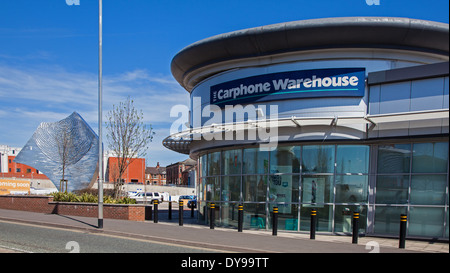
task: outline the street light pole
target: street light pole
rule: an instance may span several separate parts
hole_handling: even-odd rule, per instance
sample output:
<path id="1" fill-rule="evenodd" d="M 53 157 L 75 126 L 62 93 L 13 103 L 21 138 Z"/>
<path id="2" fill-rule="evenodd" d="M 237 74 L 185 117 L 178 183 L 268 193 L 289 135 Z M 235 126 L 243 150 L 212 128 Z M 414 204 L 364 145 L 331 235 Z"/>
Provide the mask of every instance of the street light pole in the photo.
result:
<path id="1" fill-rule="evenodd" d="M 99 0 L 99 64 L 98 87 L 98 121 L 99 143 L 99 153 L 98 158 L 99 156 L 98 165 L 99 169 L 98 182 L 98 228 L 101 229 L 103 228 L 103 179 L 104 181 L 103 172 L 103 153 L 102 130 L 102 0 Z"/>

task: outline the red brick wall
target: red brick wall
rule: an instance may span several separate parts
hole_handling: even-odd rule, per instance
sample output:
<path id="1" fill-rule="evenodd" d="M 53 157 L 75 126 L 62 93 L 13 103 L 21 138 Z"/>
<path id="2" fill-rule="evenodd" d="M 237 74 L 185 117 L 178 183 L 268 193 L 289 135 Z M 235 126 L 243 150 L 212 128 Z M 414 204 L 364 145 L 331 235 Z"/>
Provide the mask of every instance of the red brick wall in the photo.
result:
<path id="1" fill-rule="evenodd" d="M 56 202 L 53 202 L 53 197 L 41 196 L 18 196 L 7 195 L 3 196 L 0 196 L 0 209 L 18 210 L 45 213 L 51 213 L 63 215 L 67 215 L 89 217 L 98 217 L 98 211 L 97 204 L 89 203 Z M 145 205 L 106 204 L 104 205 L 104 219 L 116 219 L 138 221 L 145 221 Z"/>
<path id="2" fill-rule="evenodd" d="M 127 183 L 131 182 L 131 180 L 136 180 L 140 183 L 145 183 L 145 158 L 136 158 L 132 159 L 130 164 L 123 175 L 122 174 L 122 179 Z M 117 168 L 119 158 L 115 157 L 109 157 L 108 160 L 109 176 L 108 178 L 111 183 L 116 180 L 118 176 L 118 166 Z"/>
<path id="3" fill-rule="evenodd" d="M 0 196 L 0 208 L 4 209 L 19 210 L 35 212 L 44 213 L 52 213 L 54 209 L 55 205 L 48 203 L 53 201 L 53 197 L 43 196 L 18 196 L 6 195 L 4 196 Z"/>

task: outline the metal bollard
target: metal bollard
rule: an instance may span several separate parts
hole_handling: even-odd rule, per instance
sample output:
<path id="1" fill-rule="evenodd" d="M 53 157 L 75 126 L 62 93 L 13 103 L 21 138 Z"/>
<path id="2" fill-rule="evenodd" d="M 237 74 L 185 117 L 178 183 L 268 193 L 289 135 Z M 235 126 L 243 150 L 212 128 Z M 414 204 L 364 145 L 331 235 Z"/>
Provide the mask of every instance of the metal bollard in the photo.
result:
<path id="1" fill-rule="evenodd" d="M 158 200 L 155 200 L 154 203 L 154 223 L 158 223 L 158 202 L 159 204 Z"/>
<path id="2" fill-rule="evenodd" d="M 353 215 L 352 232 L 352 242 L 353 244 L 357 244 L 358 242 L 359 224 L 359 212 L 354 212 Z"/>
<path id="3" fill-rule="evenodd" d="M 147 205 L 146 207 L 145 205 L 145 220 L 152 220 L 152 214 L 153 214 L 152 210 L 152 206 Z"/>
<path id="4" fill-rule="evenodd" d="M 316 227 L 316 223 L 317 211 L 314 209 L 311 210 L 311 215 L 310 232 L 310 239 L 314 240 L 315 238 Z"/>
<path id="5" fill-rule="evenodd" d="M 273 227 L 272 234 L 273 236 L 277 236 L 278 224 L 278 207 L 273 207 Z"/>
<path id="6" fill-rule="evenodd" d="M 212 203 L 210 205 L 210 229 L 214 229 L 215 215 L 215 205 L 216 204 Z"/>
<path id="7" fill-rule="evenodd" d="M 194 202 L 191 202 L 191 218 L 194 218 L 194 208 L 195 210 Z"/>
<path id="8" fill-rule="evenodd" d="M 179 226 L 183 226 L 183 205 L 184 207 L 183 201 L 179 201 Z"/>
<path id="9" fill-rule="evenodd" d="M 172 201 L 169 201 L 168 212 L 168 219 L 171 220 L 172 220 Z"/>
<path id="10" fill-rule="evenodd" d="M 243 205 L 240 204 L 238 207 L 238 232 L 242 232 L 243 228 Z"/>
<path id="11" fill-rule="evenodd" d="M 407 215 L 403 214 L 401 214 L 400 221 L 400 227 L 399 244 L 399 248 L 405 248 L 406 234 L 407 219 Z"/>

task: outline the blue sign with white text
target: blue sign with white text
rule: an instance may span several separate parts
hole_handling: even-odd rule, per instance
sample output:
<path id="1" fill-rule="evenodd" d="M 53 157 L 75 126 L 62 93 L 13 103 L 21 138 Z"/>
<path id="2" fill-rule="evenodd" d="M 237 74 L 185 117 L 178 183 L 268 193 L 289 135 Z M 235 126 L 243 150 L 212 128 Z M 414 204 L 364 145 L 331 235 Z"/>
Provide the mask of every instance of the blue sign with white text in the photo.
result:
<path id="1" fill-rule="evenodd" d="M 210 89 L 210 103 L 221 106 L 245 103 L 279 100 L 304 98 L 327 97 L 363 97 L 365 88 L 365 68 L 334 68 L 332 69 L 326 69 L 304 70 L 274 73 L 244 78 L 231 81 L 212 86 Z"/>

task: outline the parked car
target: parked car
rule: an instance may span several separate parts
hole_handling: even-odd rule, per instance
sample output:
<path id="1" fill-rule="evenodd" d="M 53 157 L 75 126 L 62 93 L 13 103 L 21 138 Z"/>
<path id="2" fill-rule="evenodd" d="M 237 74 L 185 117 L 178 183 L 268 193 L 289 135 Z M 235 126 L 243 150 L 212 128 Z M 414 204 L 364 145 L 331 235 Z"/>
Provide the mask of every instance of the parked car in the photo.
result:
<path id="1" fill-rule="evenodd" d="M 188 202 L 195 199 L 196 201 L 196 196 L 194 195 L 183 195 L 179 196 L 179 201 L 183 201 L 184 203 L 184 205 L 186 205 L 190 203 Z"/>
<path id="2" fill-rule="evenodd" d="M 140 192 L 136 195 L 131 197 L 131 198 L 135 199 L 137 203 L 143 203 L 145 202 L 153 204 L 155 200 L 158 200 L 159 204 L 163 202 L 163 198 L 161 194 L 158 192 Z"/>
<path id="3" fill-rule="evenodd" d="M 193 208 L 191 207 L 196 208 L 197 206 L 197 200 L 196 196 L 193 196 L 193 199 L 191 199 L 188 201 L 187 206 L 189 208 Z"/>

